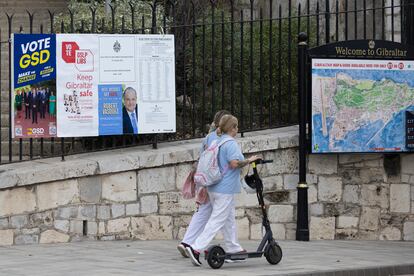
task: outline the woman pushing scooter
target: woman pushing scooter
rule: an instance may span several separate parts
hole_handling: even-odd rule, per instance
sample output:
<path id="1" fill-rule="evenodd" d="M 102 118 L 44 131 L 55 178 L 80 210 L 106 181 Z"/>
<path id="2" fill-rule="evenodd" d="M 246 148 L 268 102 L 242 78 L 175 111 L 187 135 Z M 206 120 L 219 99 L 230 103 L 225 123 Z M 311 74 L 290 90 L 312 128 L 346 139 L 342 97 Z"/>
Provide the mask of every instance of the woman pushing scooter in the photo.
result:
<path id="1" fill-rule="evenodd" d="M 186 249 L 188 255 L 191 259 L 192 263 L 197 266 L 201 265 L 199 254 L 208 246 L 219 230 L 223 232 L 224 241 L 227 252 L 234 253 L 244 251 L 238 242 L 236 228 L 234 195 L 240 192 L 241 188 L 240 177 L 240 169 L 251 162 L 261 158 L 256 155 L 245 160 L 243 155 L 239 146 L 234 138 L 238 132 L 238 122 L 237 118 L 231 115 L 224 115 L 221 119 L 217 130 L 218 138 L 218 143 L 223 139 L 229 140 L 221 146 L 218 155 L 218 161 L 220 169 L 223 175 L 222 179 L 216 184 L 208 187 L 208 193 L 212 208 L 211 214 L 203 231 L 194 242 L 190 244 Z"/>
<path id="2" fill-rule="evenodd" d="M 183 257 L 188 257 L 185 249 L 190 244 L 194 243 L 197 238 L 202 232 L 207 222 L 210 217 L 212 210 L 212 206 L 208 198 L 201 202 L 197 202 L 198 207 L 197 210 L 192 217 L 191 221 L 180 244 L 176 247 Z M 206 149 L 210 145 L 212 141 L 218 139 L 217 130 L 221 118 L 225 115 L 229 115 L 231 113 L 226 110 L 220 110 L 215 114 L 214 119 L 211 125 L 209 133 L 203 140 L 201 148 L 200 153 Z M 205 189 L 207 188 L 200 187 L 196 187 L 196 194 L 201 194 L 205 192 L 200 189 Z M 195 170 L 195 167 L 192 168 Z M 198 199 L 196 196 L 196 200 Z"/>

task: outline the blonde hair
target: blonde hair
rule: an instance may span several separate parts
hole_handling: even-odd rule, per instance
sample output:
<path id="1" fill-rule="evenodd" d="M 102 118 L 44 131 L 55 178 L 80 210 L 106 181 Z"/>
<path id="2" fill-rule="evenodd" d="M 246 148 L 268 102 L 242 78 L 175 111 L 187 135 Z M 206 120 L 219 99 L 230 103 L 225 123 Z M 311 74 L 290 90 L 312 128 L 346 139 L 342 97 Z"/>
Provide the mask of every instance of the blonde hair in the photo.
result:
<path id="1" fill-rule="evenodd" d="M 220 121 L 221 118 L 225 115 L 230 115 L 231 113 L 229 111 L 225 110 L 220 110 L 215 113 L 215 115 L 213 121 L 210 126 L 209 132 L 211 132 L 217 129 L 219 125 Z"/>
<path id="2" fill-rule="evenodd" d="M 224 133 L 228 133 L 232 130 L 238 126 L 238 120 L 235 116 L 229 115 L 225 115 L 221 117 L 218 129 L 217 128 L 217 133 L 220 135 Z"/>

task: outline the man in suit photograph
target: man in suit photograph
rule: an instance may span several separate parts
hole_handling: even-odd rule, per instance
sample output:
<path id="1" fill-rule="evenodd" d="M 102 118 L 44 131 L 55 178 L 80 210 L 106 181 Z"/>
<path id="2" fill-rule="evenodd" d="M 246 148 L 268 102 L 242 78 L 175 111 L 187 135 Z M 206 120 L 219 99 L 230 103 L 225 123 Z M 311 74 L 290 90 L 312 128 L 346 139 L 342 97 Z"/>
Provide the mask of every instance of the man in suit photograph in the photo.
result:
<path id="1" fill-rule="evenodd" d="M 36 123 L 36 124 L 38 123 L 37 116 L 39 106 L 40 102 L 40 100 L 39 89 L 33 89 L 34 93 L 33 91 L 32 106 L 31 105 L 32 113 L 32 124 Z"/>
<path id="2" fill-rule="evenodd" d="M 123 111 L 123 133 L 134 134 L 138 134 L 138 129 L 137 106 L 137 94 L 135 89 L 131 87 L 127 87 L 124 91 L 123 96 L 123 104 L 124 102 Z"/>
<path id="3" fill-rule="evenodd" d="M 33 99 L 33 93 L 34 89 L 33 87 L 30 91 L 28 87 L 26 89 L 25 95 L 24 93 L 23 99 L 25 107 L 25 119 L 31 119 L 31 111 Z"/>

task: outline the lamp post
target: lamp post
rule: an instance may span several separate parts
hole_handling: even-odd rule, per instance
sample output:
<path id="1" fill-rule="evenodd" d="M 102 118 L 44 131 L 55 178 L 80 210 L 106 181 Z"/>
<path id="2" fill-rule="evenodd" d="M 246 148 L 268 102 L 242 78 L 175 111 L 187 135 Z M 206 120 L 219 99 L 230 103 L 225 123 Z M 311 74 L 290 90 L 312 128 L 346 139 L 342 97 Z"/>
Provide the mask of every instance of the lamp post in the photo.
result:
<path id="1" fill-rule="evenodd" d="M 306 103 L 307 94 L 306 87 L 306 82 L 307 74 L 306 76 L 307 47 L 308 49 L 307 38 L 308 38 L 306 33 L 301 32 L 298 37 L 298 76 L 299 110 L 299 182 L 297 188 L 297 217 L 296 236 L 296 240 L 301 241 L 309 241 L 308 210 L 308 186 L 306 180 L 306 130 L 307 126 L 306 115 L 307 108 Z"/>

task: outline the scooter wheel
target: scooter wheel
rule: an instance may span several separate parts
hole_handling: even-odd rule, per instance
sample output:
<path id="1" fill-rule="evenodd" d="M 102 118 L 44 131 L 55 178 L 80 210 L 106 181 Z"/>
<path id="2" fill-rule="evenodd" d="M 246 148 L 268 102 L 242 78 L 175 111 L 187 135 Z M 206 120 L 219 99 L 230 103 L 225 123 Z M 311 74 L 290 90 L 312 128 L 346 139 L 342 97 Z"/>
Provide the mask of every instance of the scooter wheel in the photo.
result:
<path id="1" fill-rule="evenodd" d="M 214 269 L 218 269 L 224 264 L 225 258 L 225 252 L 223 248 L 219 246 L 213 246 L 208 249 L 207 261 L 210 267 Z"/>
<path id="2" fill-rule="evenodd" d="M 282 250 L 280 246 L 275 242 L 271 243 L 269 243 L 266 247 L 264 253 L 265 256 L 267 261 L 271 264 L 275 265 L 279 263 L 281 261 L 282 257 Z"/>

